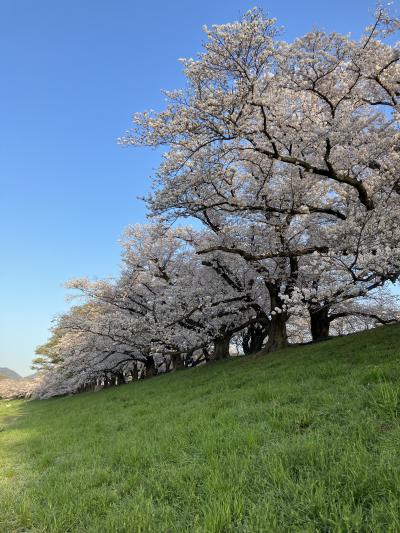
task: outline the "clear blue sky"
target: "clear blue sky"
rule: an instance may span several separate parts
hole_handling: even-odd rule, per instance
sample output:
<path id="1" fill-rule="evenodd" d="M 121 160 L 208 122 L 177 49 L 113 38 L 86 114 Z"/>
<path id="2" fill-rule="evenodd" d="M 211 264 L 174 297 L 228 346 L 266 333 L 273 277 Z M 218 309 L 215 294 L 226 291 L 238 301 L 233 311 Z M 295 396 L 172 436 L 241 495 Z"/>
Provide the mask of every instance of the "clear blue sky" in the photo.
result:
<path id="1" fill-rule="evenodd" d="M 172 89 L 182 85 L 182 73 L 176 58 L 195 55 L 200 49 L 203 24 L 221 23 L 233 20 L 255 5 L 261 6 L 284 26 L 286 39 L 292 39 L 315 26 L 358 35 L 369 22 L 374 2 L 369 0 L 338 0 L 331 2 L 312 0 L 247 1 L 231 0 L 171 1 L 99 0 L 2 0 L 0 7 L 0 64 L 2 81 L 0 85 L 0 229 L 1 249 L 0 276 L 0 366 L 7 366 L 23 374 L 28 374 L 35 347 L 46 340 L 52 318 L 66 308 L 63 282 L 71 277 L 82 276 L 101 277 L 118 272 L 119 256 L 118 238 L 126 224 L 144 221 L 145 207 L 136 197 L 145 193 L 149 186 L 149 178 L 158 161 L 156 152 L 118 147 L 115 139 L 129 128 L 132 113 L 147 108 L 160 108 L 163 104 L 160 88 Z"/>

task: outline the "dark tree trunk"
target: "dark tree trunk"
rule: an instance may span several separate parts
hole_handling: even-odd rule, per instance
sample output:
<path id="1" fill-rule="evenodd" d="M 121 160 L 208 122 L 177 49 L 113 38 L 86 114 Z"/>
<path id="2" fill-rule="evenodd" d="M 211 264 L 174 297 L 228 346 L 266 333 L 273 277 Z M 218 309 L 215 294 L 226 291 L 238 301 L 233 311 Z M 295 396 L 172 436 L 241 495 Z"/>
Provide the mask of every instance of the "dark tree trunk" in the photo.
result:
<path id="1" fill-rule="evenodd" d="M 288 342 L 286 326 L 287 320 L 288 318 L 286 312 L 282 312 L 271 315 L 270 324 L 268 335 L 268 340 L 264 350 L 267 352 L 272 352 L 284 348 L 288 346 Z M 280 291 L 279 286 L 272 284 L 267 285 L 270 297 L 271 310 L 275 310 L 278 306 L 281 310 L 283 303 L 279 295 Z"/>
<path id="2" fill-rule="evenodd" d="M 102 388 L 108 388 L 112 386 L 112 377 L 108 375 L 106 377 L 105 375 L 104 382 L 104 387 Z"/>
<path id="3" fill-rule="evenodd" d="M 271 317 L 271 321 L 270 326 L 267 344 L 266 343 L 265 350 L 267 352 L 272 352 L 284 348 L 288 346 L 288 342 L 287 333 L 286 327 L 287 317 L 285 313 L 279 313 Z"/>
<path id="4" fill-rule="evenodd" d="M 94 382 L 90 382 L 86 384 L 84 388 L 84 391 L 94 391 L 95 389 L 95 384 Z"/>
<path id="5" fill-rule="evenodd" d="M 153 357 L 149 356 L 151 357 L 147 357 L 145 363 L 145 376 L 147 377 L 151 377 L 155 375 L 156 375 L 156 371 L 155 364 Z"/>
<path id="6" fill-rule="evenodd" d="M 139 378 L 139 371 L 137 362 L 135 362 L 132 371 L 131 370 L 132 381 L 137 381 Z"/>
<path id="7" fill-rule="evenodd" d="M 268 334 L 268 330 L 269 322 L 267 326 L 267 324 L 256 323 L 249 326 L 243 335 L 243 342 L 242 346 L 244 354 L 248 355 L 249 354 L 255 353 L 261 350 L 263 346 L 264 341 Z"/>
<path id="8" fill-rule="evenodd" d="M 330 322 L 329 315 L 329 307 L 322 307 L 324 308 L 314 310 L 310 310 L 310 321 L 312 338 L 313 342 L 321 341 L 329 337 Z"/>
<path id="9" fill-rule="evenodd" d="M 214 348 L 210 356 L 209 360 L 220 360 L 225 359 L 229 357 L 229 348 L 230 344 L 231 334 L 226 334 L 220 337 L 219 337 L 214 340 Z"/>
<path id="10" fill-rule="evenodd" d="M 184 362 L 184 358 L 180 355 L 182 354 L 173 354 L 171 357 L 171 358 L 173 365 L 173 371 L 174 371 L 186 368 L 185 367 Z"/>
<path id="11" fill-rule="evenodd" d="M 126 383 L 125 378 L 124 372 L 122 371 L 121 371 L 117 373 L 117 382 L 118 386 Z"/>

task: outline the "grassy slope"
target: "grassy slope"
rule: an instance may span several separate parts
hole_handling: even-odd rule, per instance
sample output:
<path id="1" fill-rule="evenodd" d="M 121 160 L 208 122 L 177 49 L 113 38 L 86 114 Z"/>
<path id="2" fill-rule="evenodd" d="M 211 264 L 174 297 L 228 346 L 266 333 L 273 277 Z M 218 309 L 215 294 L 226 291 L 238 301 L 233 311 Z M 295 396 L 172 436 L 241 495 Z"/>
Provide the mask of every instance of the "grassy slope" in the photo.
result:
<path id="1" fill-rule="evenodd" d="M 171 532 L 309 532 L 400 532 L 400 327 L 392 326 L 312 346 L 289 349 L 271 356 L 228 361 L 101 392 L 39 402 L 0 402 L 0 531 Z"/>

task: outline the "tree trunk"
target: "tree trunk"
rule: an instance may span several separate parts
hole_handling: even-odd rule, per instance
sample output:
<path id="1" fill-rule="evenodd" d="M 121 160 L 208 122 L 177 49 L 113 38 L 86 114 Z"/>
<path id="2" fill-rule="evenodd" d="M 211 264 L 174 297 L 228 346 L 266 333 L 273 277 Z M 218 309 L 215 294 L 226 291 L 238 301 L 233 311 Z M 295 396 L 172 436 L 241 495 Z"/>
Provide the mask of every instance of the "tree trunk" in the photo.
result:
<path id="1" fill-rule="evenodd" d="M 112 377 L 110 375 L 106 375 L 104 379 L 104 387 L 102 388 L 108 388 L 112 386 Z"/>
<path id="2" fill-rule="evenodd" d="M 286 326 L 287 318 L 285 313 L 279 313 L 271 317 L 271 321 L 270 326 L 267 344 L 266 343 L 265 350 L 267 352 L 272 352 L 284 348 L 288 346 L 288 342 Z"/>
<path id="3" fill-rule="evenodd" d="M 288 318 L 285 312 L 275 313 L 277 314 L 272 314 L 270 320 L 270 324 L 267 343 L 265 347 L 265 352 L 272 352 L 284 348 L 288 346 L 288 342 L 286 326 L 287 320 Z M 282 308 L 283 303 L 280 297 L 280 291 L 279 286 L 271 283 L 266 285 L 269 292 L 271 309 L 272 311 L 278 308 Z"/>
<path id="4" fill-rule="evenodd" d="M 123 371 L 121 371 L 117 373 L 117 384 L 118 386 L 126 383 L 125 376 Z"/>
<path id="5" fill-rule="evenodd" d="M 214 340 L 214 348 L 210 356 L 210 360 L 220 360 L 228 358 L 230 354 L 229 349 L 230 344 L 231 334 L 226 334 L 220 337 L 219 337 Z"/>
<path id="6" fill-rule="evenodd" d="M 258 352 L 262 349 L 264 341 L 268 334 L 268 328 L 266 324 L 256 323 L 248 327 L 246 331 L 243 335 L 243 342 L 242 346 L 244 354 L 246 355 Z"/>
<path id="7" fill-rule="evenodd" d="M 313 342 L 320 341 L 329 338 L 330 321 L 328 316 L 329 312 L 329 307 L 323 307 L 323 308 L 309 311 L 310 315 L 310 321 L 312 338 Z"/>
<path id="8" fill-rule="evenodd" d="M 145 365 L 145 377 L 151 377 L 155 375 L 156 375 L 156 371 L 154 359 L 154 358 L 150 356 L 146 358 Z"/>
<path id="9" fill-rule="evenodd" d="M 173 365 L 173 371 L 174 371 L 186 368 L 185 367 L 184 362 L 184 358 L 180 355 L 182 354 L 173 354 L 171 357 L 171 358 Z"/>
<path id="10" fill-rule="evenodd" d="M 138 381 L 139 377 L 139 373 L 138 364 L 139 363 L 135 362 L 132 371 L 131 370 L 132 381 Z"/>

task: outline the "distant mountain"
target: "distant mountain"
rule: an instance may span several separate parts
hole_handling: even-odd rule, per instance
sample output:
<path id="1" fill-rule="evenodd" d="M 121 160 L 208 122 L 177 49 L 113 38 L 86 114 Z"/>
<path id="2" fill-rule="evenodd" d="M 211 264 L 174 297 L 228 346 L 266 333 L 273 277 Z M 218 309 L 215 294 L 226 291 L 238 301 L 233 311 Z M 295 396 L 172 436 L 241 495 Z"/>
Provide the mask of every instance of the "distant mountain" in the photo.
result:
<path id="1" fill-rule="evenodd" d="M 33 373 L 35 374 L 31 374 L 27 376 L 24 376 L 23 379 L 35 379 L 38 375 L 38 373 Z"/>
<path id="2" fill-rule="evenodd" d="M 8 368 L 2 367 L 0 367 L 0 378 L 15 379 L 17 380 L 22 378 L 19 374 L 12 370 Z"/>

